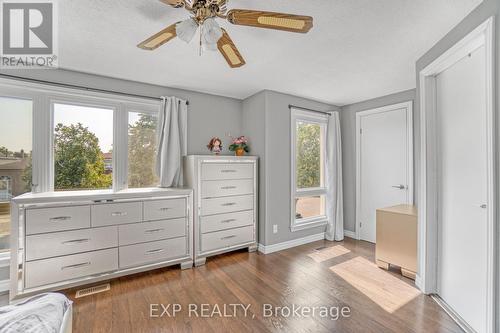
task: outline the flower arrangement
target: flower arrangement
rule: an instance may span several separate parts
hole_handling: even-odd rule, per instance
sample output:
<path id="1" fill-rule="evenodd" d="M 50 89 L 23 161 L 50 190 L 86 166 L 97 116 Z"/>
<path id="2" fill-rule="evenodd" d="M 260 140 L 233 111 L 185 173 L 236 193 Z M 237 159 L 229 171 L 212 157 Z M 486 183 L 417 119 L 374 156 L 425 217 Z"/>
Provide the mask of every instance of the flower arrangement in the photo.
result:
<path id="1" fill-rule="evenodd" d="M 228 147 L 230 151 L 234 151 L 237 156 L 243 156 L 245 152 L 249 153 L 250 149 L 248 145 L 248 140 L 245 136 L 241 136 L 236 138 L 232 138 L 232 144 Z"/>

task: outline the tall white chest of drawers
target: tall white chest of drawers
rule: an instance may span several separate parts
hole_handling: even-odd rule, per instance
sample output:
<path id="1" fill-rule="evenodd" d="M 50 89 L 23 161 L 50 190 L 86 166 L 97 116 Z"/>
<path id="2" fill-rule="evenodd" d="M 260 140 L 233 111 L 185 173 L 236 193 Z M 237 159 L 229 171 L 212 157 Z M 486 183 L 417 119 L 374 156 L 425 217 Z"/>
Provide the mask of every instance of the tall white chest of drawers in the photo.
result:
<path id="1" fill-rule="evenodd" d="M 194 189 L 194 258 L 196 266 L 204 264 L 208 256 L 243 248 L 247 248 L 254 252 L 257 248 L 257 168 L 258 157 L 250 156 L 241 157 L 229 156 L 214 156 L 192 155 L 185 158 L 185 185 Z"/>
<path id="2" fill-rule="evenodd" d="M 133 189 L 114 192 L 109 190 L 95 191 L 55 192 L 35 194 L 26 194 L 13 199 L 12 210 L 11 255 L 11 299 L 47 290 L 55 290 L 109 279 L 120 276 L 180 263 L 182 268 L 192 267 L 193 261 L 192 189 L 152 189 Z"/>

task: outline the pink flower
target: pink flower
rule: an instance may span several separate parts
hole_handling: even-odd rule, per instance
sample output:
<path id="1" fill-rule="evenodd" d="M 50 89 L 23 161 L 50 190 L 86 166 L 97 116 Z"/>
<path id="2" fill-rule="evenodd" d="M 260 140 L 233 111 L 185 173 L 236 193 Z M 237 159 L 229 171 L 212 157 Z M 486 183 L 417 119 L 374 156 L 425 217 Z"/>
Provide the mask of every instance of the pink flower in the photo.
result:
<path id="1" fill-rule="evenodd" d="M 239 136 L 241 137 L 233 138 L 232 143 L 237 145 L 246 144 L 247 144 L 248 140 L 245 136 Z"/>

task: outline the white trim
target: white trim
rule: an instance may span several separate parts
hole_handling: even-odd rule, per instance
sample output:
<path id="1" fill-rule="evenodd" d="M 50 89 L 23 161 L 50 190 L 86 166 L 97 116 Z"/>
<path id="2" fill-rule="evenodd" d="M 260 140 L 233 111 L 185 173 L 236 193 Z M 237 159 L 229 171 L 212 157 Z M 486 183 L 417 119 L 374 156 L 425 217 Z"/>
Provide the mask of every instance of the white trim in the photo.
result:
<path id="1" fill-rule="evenodd" d="M 268 254 L 279 251 L 302 245 L 313 242 L 325 239 L 325 232 L 320 233 L 296 239 L 275 244 L 269 245 L 258 244 L 258 251 L 264 254 Z"/>
<path id="2" fill-rule="evenodd" d="M 314 228 L 324 226 L 328 225 L 327 224 L 328 220 L 326 216 L 317 216 L 319 217 L 314 217 L 300 220 L 300 223 L 296 223 L 291 226 L 290 228 L 292 232 Z"/>
<path id="3" fill-rule="evenodd" d="M 419 272 L 417 276 L 421 282 L 419 286 L 424 293 L 428 294 L 437 293 L 438 228 L 437 209 L 437 162 L 435 116 L 436 112 L 435 101 L 435 77 L 464 57 L 481 46 L 485 46 L 486 62 L 486 75 L 487 149 L 488 155 L 487 159 L 488 195 L 487 205 L 488 241 L 488 250 L 487 269 L 488 275 L 487 290 L 487 332 L 492 333 L 495 327 L 494 304 L 495 300 L 494 295 L 497 287 L 495 283 L 496 273 L 496 243 L 495 228 L 497 219 L 496 202 L 498 187 L 495 171 L 496 163 L 494 159 L 496 155 L 495 128 L 494 120 L 495 116 L 494 104 L 495 100 L 494 79 L 494 17 L 491 17 L 471 32 L 430 64 L 419 73 L 420 87 L 420 108 L 421 141 L 420 191 L 418 212 L 419 226 L 418 256 Z"/>
<path id="4" fill-rule="evenodd" d="M 361 208 L 360 206 L 361 194 L 361 162 L 361 123 L 362 117 L 375 114 L 388 112 L 401 109 L 406 109 L 407 119 L 406 127 L 407 127 L 407 175 L 407 204 L 413 204 L 414 200 L 414 173 L 413 160 L 414 156 L 413 141 L 413 102 L 410 101 L 405 102 L 362 111 L 356 113 L 356 206 L 355 229 L 355 239 L 360 239 L 359 220 Z"/>
<path id="5" fill-rule="evenodd" d="M 460 327 L 463 330 L 467 333 L 476 333 L 476 332 L 466 321 L 443 300 L 439 295 L 433 294 L 432 293 L 431 297 Z"/>
<path id="6" fill-rule="evenodd" d="M 328 114 L 320 114 L 292 107 L 291 110 L 290 132 L 291 142 L 291 164 L 290 211 L 290 228 L 291 232 L 313 228 L 326 225 L 328 221 L 326 215 L 303 219 L 299 221 L 295 218 L 296 212 L 296 199 L 300 197 L 311 196 L 324 196 L 326 201 L 327 190 L 326 186 L 318 188 L 311 188 L 297 189 L 296 182 L 296 125 L 297 121 L 302 121 L 315 124 L 321 126 L 322 136 L 324 138 L 325 142 L 322 153 L 323 159 L 323 172 L 326 172 L 326 133 L 328 122 Z M 320 175 L 324 178 L 324 175 Z"/>
<path id="7" fill-rule="evenodd" d="M 347 237 L 354 239 L 356 239 L 356 233 L 352 231 L 344 229 L 344 236 Z"/>

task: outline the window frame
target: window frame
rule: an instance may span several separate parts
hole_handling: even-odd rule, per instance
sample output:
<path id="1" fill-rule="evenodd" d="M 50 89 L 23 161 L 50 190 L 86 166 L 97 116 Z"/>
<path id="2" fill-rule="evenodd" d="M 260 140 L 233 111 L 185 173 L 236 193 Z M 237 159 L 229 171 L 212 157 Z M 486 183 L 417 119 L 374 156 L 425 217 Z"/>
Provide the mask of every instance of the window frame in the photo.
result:
<path id="1" fill-rule="evenodd" d="M 323 226 L 327 224 L 328 220 L 326 213 L 323 215 L 297 220 L 295 216 L 296 214 L 296 199 L 301 197 L 324 196 L 326 203 L 326 198 L 328 191 L 328 187 L 326 181 L 326 138 L 328 122 L 328 115 L 303 110 L 295 108 L 291 108 L 291 119 L 290 123 L 291 133 L 291 202 L 290 228 L 292 232 Z M 297 123 L 302 122 L 313 124 L 321 125 L 321 148 L 323 173 L 319 176 L 323 179 L 323 186 L 308 188 L 297 188 L 296 161 L 296 151 Z"/>
<path id="2" fill-rule="evenodd" d="M 33 104 L 32 129 L 32 164 L 33 168 L 32 181 L 33 185 L 32 192 L 38 193 L 54 191 L 54 153 L 53 149 L 54 129 L 54 104 L 66 104 L 109 109 L 113 109 L 113 182 L 111 191 L 115 192 L 128 188 L 128 112 L 155 113 L 159 114 L 161 104 L 160 100 L 147 99 L 83 90 L 84 89 L 69 88 L 9 79 L 0 78 L 0 96 L 27 99 L 31 100 Z M 103 191 L 96 189 L 90 191 Z"/>

